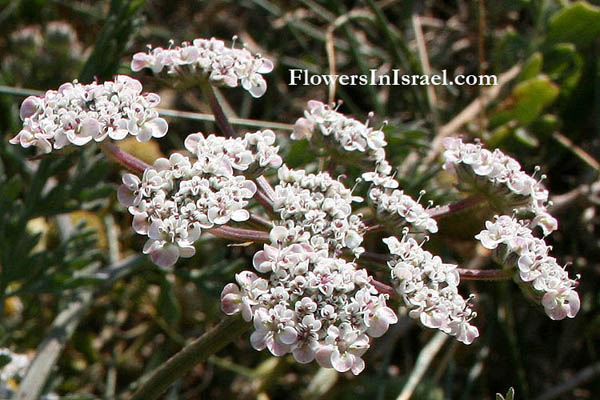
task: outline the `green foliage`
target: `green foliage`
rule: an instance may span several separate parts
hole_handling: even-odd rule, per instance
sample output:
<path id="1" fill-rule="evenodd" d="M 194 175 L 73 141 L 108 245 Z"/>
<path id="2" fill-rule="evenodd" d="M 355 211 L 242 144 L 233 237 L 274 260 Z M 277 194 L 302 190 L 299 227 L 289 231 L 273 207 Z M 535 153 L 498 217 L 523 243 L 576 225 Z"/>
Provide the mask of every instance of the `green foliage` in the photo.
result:
<path id="1" fill-rule="evenodd" d="M 508 83 L 490 103 L 451 134 L 480 139 L 489 147 L 497 147 L 523 161 L 526 171 L 541 164 L 551 192 L 561 194 L 596 182 L 599 173 L 554 138 L 558 131 L 596 159 L 600 158 L 599 66 L 600 9 L 597 2 L 523 1 L 485 2 L 351 2 L 316 0 L 292 2 L 266 0 L 169 2 L 136 0 L 91 1 L 0 0 L 0 84 L 46 90 L 78 77 L 83 81 L 110 79 L 115 73 L 127 73 L 131 52 L 144 51 L 146 42 L 167 48 L 169 38 L 179 41 L 202 37 L 239 35 L 248 46 L 276 60 L 276 69 L 268 76 L 269 90 L 263 98 L 253 101 L 242 91 L 222 90 L 231 108 L 241 117 L 293 123 L 309 99 L 327 100 L 327 87 L 288 87 L 289 68 L 307 68 L 313 73 L 329 73 L 328 32 L 332 30 L 337 73 L 358 74 L 373 69 L 400 68 L 403 74 L 423 73 L 424 63 L 416 42 L 413 15 L 426 16 L 421 25 L 427 57 L 433 73 L 446 69 L 449 74 L 500 74 L 521 63 L 519 76 Z M 129 215 L 115 201 L 115 189 L 121 175 L 94 146 L 30 160 L 31 152 L 6 143 L 21 128 L 18 112 L 21 97 L 0 95 L 0 299 L 0 345 L 31 353 L 44 339 L 50 325 L 73 296 L 94 288 L 90 311 L 82 313 L 80 326 L 61 354 L 46 387 L 70 399 L 113 398 L 180 349 L 182 344 L 201 335 L 222 318 L 218 294 L 236 273 L 251 266 L 256 244 L 230 247 L 221 239 L 205 237 L 197 244 L 197 255 L 169 271 L 150 267 L 135 275 L 114 275 L 107 249 L 116 242 L 118 257 L 140 254 L 145 242 L 131 231 Z M 412 398 L 434 400 L 446 398 L 492 399 L 497 389 L 516 385 L 522 398 L 538 397 L 558 383 L 557 377 L 571 376 L 596 361 L 600 335 L 597 260 L 600 256 L 597 198 L 581 196 L 559 213 L 561 227 L 553 250 L 561 263 L 575 262 L 571 272 L 581 274 L 582 312 L 578 318 L 563 324 L 548 321 L 511 288 L 468 282 L 470 292 L 476 292 L 482 340 L 470 347 L 456 345 L 436 358 Z M 257 371 L 269 359 L 251 349 L 245 336 L 221 353 L 222 358 L 199 366 L 171 389 L 168 398 L 298 398 L 310 387 L 321 398 L 395 398 L 405 385 L 426 333 L 404 326 L 378 342 L 383 348 L 359 378 L 337 373 L 322 380 L 315 366 L 278 362 L 266 382 Z M 401 189 L 415 196 L 427 188 L 426 199 L 442 205 L 453 199 L 436 156 L 428 158 L 434 136 L 483 93 L 480 87 L 434 87 L 435 99 L 429 99 L 425 86 L 394 87 L 338 86 L 336 97 L 344 101 L 339 110 L 363 121 L 375 109 L 375 127 L 383 123 L 391 162 L 400 169 Z M 440 221 L 440 238 L 428 243 L 449 261 L 490 263 L 468 243 L 490 212 L 483 209 Z M 361 172 L 353 160 L 329 159 L 327 154 L 316 154 L 307 141 L 291 141 L 279 131 L 282 157 L 290 167 L 316 170 L 324 165 L 353 179 Z M 163 155 L 177 149 L 187 133 L 206 128 L 193 121 L 171 119 L 169 137 L 159 142 Z M 198 91 L 161 92 L 170 108 L 206 112 Z M 66 21 L 77 33 L 77 51 L 47 37 L 44 28 L 52 21 Z M 43 42 L 20 42 L 19 36 L 29 25 L 39 28 Z M 589 397 L 600 390 L 596 379 L 583 386 L 581 394 Z M 163 89 L 160 83 L 140 74 L 146 91 Z M 73 222 L 71 212 L 88 211 L 88 224 Z M 382 236 L 375 231 L 365 240 L 375 249 Z M 513 388 L 495 399 L 514 400 Z M 17 297 L 25 305 L 21 311 L 10 302 Z M 110 232 L 106 217 L 114 217 L 114 232 Z"/>

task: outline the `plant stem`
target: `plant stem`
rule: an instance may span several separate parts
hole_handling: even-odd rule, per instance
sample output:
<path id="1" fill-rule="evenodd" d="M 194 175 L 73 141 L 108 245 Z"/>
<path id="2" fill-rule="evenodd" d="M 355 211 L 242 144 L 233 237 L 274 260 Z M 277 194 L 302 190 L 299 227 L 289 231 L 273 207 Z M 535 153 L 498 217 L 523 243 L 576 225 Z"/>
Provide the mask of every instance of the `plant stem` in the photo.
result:
<path id="1" fill-rule="evenodd" d="M 141 385 L 129 400 L 151 400 L 159 398 L 175 381 L 184 375 L 198 364 L 207 360 L 210 355 L 214 354 L 245 332 L 251 325 L 243 320 L 240 313 L 233 316 L 224 318 L 219 324 L 186 346 L 154 371 L 150 377 L 144 382 Z"/>
<path id="2" fill-rule="evenodd" d="M 114 159 L 121 164 L 127 168 L 139 174 L 143 174 L 146 169 L 150 167 L 150 165 L 118 147 L 117 145 L 111 142 L 103 142 L 99 144 L 103 151 L 108 154 L 108 156 Z"/>
<path id="3" fill-rule="evenodd" d="M 513 274 L 513 270 L 499 269 L 487 269 L 487 270 L 463 268 L 456 268 L 461 280 L 487 280 L 491 281 L 500 280 L 508 280 L 512 278 Z M 392 258 L 388 255 L 369 252 L 364 252 L 360 258 L 378 263 L 384 264 Z"/>
<path id="4" fill-rule="evenodd" d="M 463 211 L 468 208 L 475 206 L 481 203 L 484 199 L 480 197 L 475 195 L 460 200 L 456 202 L 445 205 L 428 210 L 430 217 L 437 220 L 447 217 L 458 212 Z"/>
<path id="5" fill-rule="evenodd" d="M 201 79 L 200 85 L 203 95 L 207 101 L 215 117 L 215 121 L 219 128 L 226 137 L 236 137 L 237 135 L 225 114 L 214 93 L 212 85 L 208 81 L 207 79 Z"/>
<path id="6" fill-rule="evenodd" d="M 395 294 L 394 289 L 390 286 L 376 280 L 372 278 L 370 282 L 377 290 L 379 293 L 386 294 L 392 296 Z"/>
<path id="7" fill-rule="evenodd" d="M 512 270 L 497 269 L 489 270 L 484 270 L 470 269 L 458 268 L 456 269 L 460 276 L 460 280 L 484 280 L 491 281 L 504 280 L 508 280 L 512 278 L 513 274 Z"/>
<path id="8" fill-rule="evenodd" d="M 269 236 L 268 232 L 261 231 L 234 227 L 223 225 L 211 229 L 207 231 L 216 236 L 228 239 L 243 241 L 251 241 L 266 242 L 270 242 Z"/>

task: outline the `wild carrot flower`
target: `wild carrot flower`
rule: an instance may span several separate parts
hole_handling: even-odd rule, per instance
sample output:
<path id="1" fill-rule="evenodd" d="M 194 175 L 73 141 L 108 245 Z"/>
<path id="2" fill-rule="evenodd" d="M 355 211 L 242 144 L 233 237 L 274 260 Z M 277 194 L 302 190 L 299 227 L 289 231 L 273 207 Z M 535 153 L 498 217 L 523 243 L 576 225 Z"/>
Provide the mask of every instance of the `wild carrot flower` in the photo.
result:
<path id="1" fill-rule="evenodd" d="M 268 349 L 275 357 L 290 353 L 299 363 L 307 363 L 315 359 L 323 368 L 333 368 L 340 372 L 351 371 L 357 375 L 366 367 L 362 356 L 370 346 L 370 337 L 378 337 L 384 334 L 390 325 L 397 322 L 396 314 L 386 304 L 387 296 L 378 293 L 370 282 L 370 278 L 366 270 L 357 268 L 355 263 L 332 257 L 326 249 L 316 250 L 310 245 L 311 240 L 285 245 L 284 241 L 289 235 L 284 227 L 278 226 L 271 230 L 272 242 L 256 253 L 253 259 L 254 271 L 245 271 L 236 275 L 236 283 L 227 284 L 221 295 L 221 306 L 224 312 L 229 315 L 240 312 L 246 321 L 253 321 L 254 329 L 250 339 L 252 346 L 258 350 Z"/>
<path id="2" fill-rule="evenodd" d="M 392 258 L 388 263 L 395 289 L 402 297 L 411 317 L 417 319 L 426 327 L 438 329 L 457 338 L 461 343 L 470 344 L 479 334 L 478 329 L 469 323 L 476 315 L 469 303 L 469 299 L 464 299 L 458 292 L 458 285 L 460 280 L 456 265 L 443 263 L 440 258 L 423 249 L 415 240 L 405 235 L 400 241 L 395 237 L 389 237 L 383 240 L 389 248 Z"/>
<path id="3" fill-rule="evenodd" d="M 273 68 L 273 63 L 259 55 L 254 55 L 245 48 L 228 47 L 222 40 L 212 39 L 196 39 L 191 42 L 184 42 L 179 46 L 171 46 L 166 49 L 160 47 L 150 48 L 148 52 L 141 52 L 134 54 L 131 64 L 132 71 L 136 72 L 149 67 L 156 75 L 166 68 L 168 74 L 177 74 L 186 77 L 197 73 L 206 78 L 214 85 L 233 87 L 241 86 L 254 97 L 260 97 L 266 92 L 267 86 L 266 82 L 262 75 L 271 72 Z"/>
<path id="4" fill-rule="evenodd" d="M 492 152 L 484 148 L 479 144 L 463 143 L 461 139 L 448 137 L 444 141 L 445 150 L 444 154 L 445 160 L 444 169 L 457 175 L 459 182 L 467 190 L 485 190 L 487 195 L 493 196 L 496 202 L 505 203 L 508 212 L 514 209 L 520 212 L 533 215 L 533 222 L 542 228 L 545 236 L 557 229 L 557 220 L 549 214 L 546 207 L 548 200 L 548 192 L 543 186 L 540 181 L 522 171 L 519 162 L 496 149 Z"/>
<path id="5" fill-rule="evenodd" d="M 155 107 L 160 103 L 160 97 L 153 93 L 142 93 L 142 86 L 140 82 L 127 76 L 117 76 L 114 81 L 108 81 L 101 84 L 95 82 L 85 85 L 76 81 L 63 84 L 56 90 L 50 90 L 40 97 L 30 96 L 23 101 L 20 110 L 20 116 L 23 121 L 23 129 L 9 142 L 25 147 L 36 146 L 46 153 L 50 153 L 52 149 L 60 149 L 69 144 L 81 146 L 92 141 L 100 142 L 108 138 L 120 141 L 128 135 L 136 136 L 137 140 L 144 142 L 154 137 L 159 138 L 165 135 L 168 129 L 167 121 L 159 117 Z"/>
<path id="6" fill-rule="evenodd" d="M 520 280 L 525 284 L 539 297 L 547 315 L 553 320 L 560 320 L 566 317 L 573 318 L 580 309 L 580 299 L 575 289 L 577 282 L 569 277 L 568 272 L 558 264 L 555 258 L 549 255 L 550 249 L 546 244 L 544 240 L 533 236 L 531 229 L 513 217 L 504 215 L 495 218 L 495 220 L 486 222 L 486 228 L 474 237 L 479 240 L 484 247 L 494 251 L 495 257 L 506 267 L 517 269 Z"/>

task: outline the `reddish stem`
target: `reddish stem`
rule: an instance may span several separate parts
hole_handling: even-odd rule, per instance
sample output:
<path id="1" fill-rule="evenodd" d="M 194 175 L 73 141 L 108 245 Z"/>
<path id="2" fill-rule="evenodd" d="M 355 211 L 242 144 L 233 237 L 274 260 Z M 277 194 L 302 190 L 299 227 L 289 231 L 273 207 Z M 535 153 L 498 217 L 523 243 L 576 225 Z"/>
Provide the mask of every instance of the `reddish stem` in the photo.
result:
<path id="1" fill-rule="evenodd" d="M 229 122 L 220 104 L 214 94 L 213 88 L 211 84 L 205 78 L 200 84 L 201 89 L 203 94 L 207 101 L 215 117 L 215 121 L 219 128 L 226 137 L 236 137 L 237 135 L 231 124 Z"/>
<path id="2" fill-rule="evenodd" d="M 210 229 L 208 232 L 218 237 L 240 241 L 270 242 L 269 236 L 268 232 L 261 231 L 242 228 L 238 228 L 224 225 Z"/>
<path id="3" fill-rule="evenodd" d="M 512 278 L 513 272 L 510 270 L 495 269 L 491 270 L 469 269 L 465 268 L 456 268 L 461 280 L 507 280 Z M 368 252 L 364 252 L 360 258 L 378 263 L 384 264 L 391 259 L 391 256 L 383 254 Z"/>
<path id="4" fill-rule="evenodd" d="M 438 220 L 449 216 L 460 211 L 462 211 L 470 207 L 477 205 L 481 203 L 483 199 L 477 196 L 471 196 L 453 203 L 441 206 L 428 210 L 430 217 Z"/>
<path id="5" fill-rule="evenodd" d="M 498 269 L 490 270 L 482 270 L 470 269 L 456 268 L 459 273 L 461 280 L 488 280 L 492 281 L 499 280 L 507 280 L 512 278 L 513 271 L 509 270 L 502 270 Z"/>
<path id="6" fill-rule="evenodd" d="M 104 142 L 100 143 L 100 147 L 112 158 L 127 168 L 139 174 L 143 174 L 146 169 L 150 167 L 150 165 L 118 147 L 117 145 L 111 142 Z"/>
<path id="7" fill-rule="evenodd" d="M 379 292 L 383 294 L 387 294 L 391 296 L 393 296 L 395 293 L 392 287 L 376 280 L 372 277 L 370 282 Z"/>

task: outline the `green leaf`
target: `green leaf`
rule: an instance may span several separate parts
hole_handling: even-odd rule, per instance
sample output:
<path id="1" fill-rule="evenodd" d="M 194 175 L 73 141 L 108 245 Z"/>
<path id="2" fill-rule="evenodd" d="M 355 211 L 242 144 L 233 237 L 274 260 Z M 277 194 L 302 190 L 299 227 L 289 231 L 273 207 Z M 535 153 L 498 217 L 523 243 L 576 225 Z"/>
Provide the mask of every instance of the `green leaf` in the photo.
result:
<path id="1" fill-rule="evenodd" d="M 10 180 L 1 186 L 0 198 L 3 202 L 10 203 L 14 201 L 18 196 L 21 191 L 22 187 L 22 183 L 20 178 L 18 175 L 14 175 Z"/>
<path id="2" fill-rule="evenodd" d="M 544 67 L 544 72 L 554 81 L 560 85 L 562 95 L 568 95 L 568 92 L 575 88 L 580 79 L 584 62 L 574 45 L 569 43 L 561 43 L 554 46 L 552 50 L 546 55 L 546 63 Z"/>
<path id="3" fill-rule="evenodd" d="M 174 292 L 173 284 L 165 277 L 163 277 L 160 284 L 161 288 L 160 294 L 158 300 L 157 308 L 159 313 L 165 320 L 171 327 L 179 321 L 181 314 L 181 308 Z"/>
<path id="4" fill-rule="evenodd" d="M 527 80 L 535 77 L 541 73 L 543 62 L 543 55 L 539 52 L 534 52 L 524 63 L 521 72 L 520 71 L 519 81 Z"/>
<path id="5" fill-rule="evenodd" d="M 534 121 L 540 114 L 543 110 L 555 100 L 559 93 L 558 87 L 546 75 L 541 75 L 525 81 L 516 86 L 511 96 L 500 106 L 500 110 L 490 118 L 490 123 L 493 128 L 512 120 L 516 120 L 522 125 L 526 125 Z"/>
<path id="6" fill-rule="evenodd" d="M 583 1 L 579 1 L 574 3 L 569 4 L 554 15 L 549 22 L 548 43 L 569 42 L 574 43 L 578 46 L 586 46 L 599 37 L 600 33 L 600 8 Z"/>

